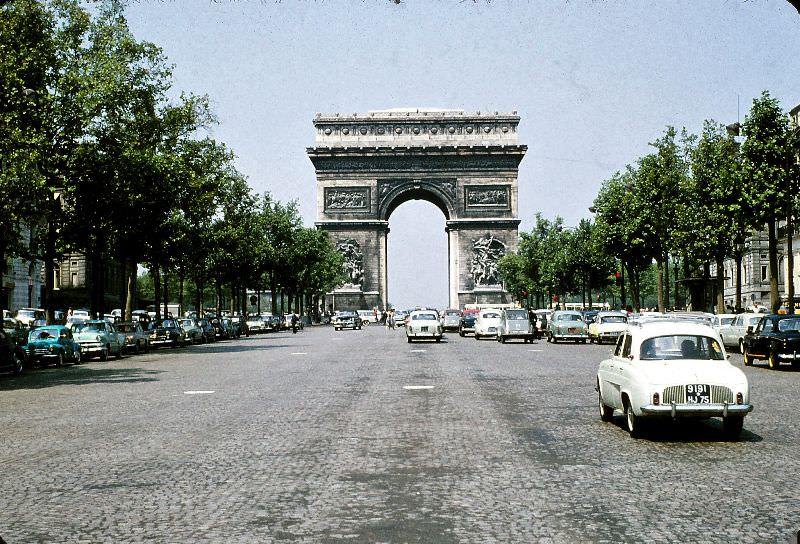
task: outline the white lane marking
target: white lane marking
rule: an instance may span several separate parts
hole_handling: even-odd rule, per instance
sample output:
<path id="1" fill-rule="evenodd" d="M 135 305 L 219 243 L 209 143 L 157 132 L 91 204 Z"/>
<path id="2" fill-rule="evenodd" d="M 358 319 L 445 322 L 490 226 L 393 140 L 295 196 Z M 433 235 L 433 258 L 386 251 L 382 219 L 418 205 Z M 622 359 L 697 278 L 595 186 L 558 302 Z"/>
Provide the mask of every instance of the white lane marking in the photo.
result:
<path id="1" fill-rule="evenodd" d="M 532 352 L 542 352 L 545 350 L 534 350 L 530 349 L 527 351 Z"/>
<path id="2" fill-rule="evenodd" d="M 433 386 L 425 385 L 415 386 L 412 385 L 408 386 L 403 386 L 403 389 L 408 390 L 423 390 L 432 389 L 435 387 Z"/>
<path id="3" fill-rule="evenodd" d="M 295 353 L 291 353 L 291 355 L 307 355 L 307 352 L 293 352 Z"/>
<path id="4" fill-rule="evenodd" d="M 423 353 L 428 351 L 425 349 L 413 349 L 409 351 L 412 353 Z"/>
<path id="5" fill-rule="evenodd" d="M 216 392 L 212 390 L 196 390 L 194 391 L 184 391 L 184 394 L 189 395 L 208 394 L 212 394 Z"/>

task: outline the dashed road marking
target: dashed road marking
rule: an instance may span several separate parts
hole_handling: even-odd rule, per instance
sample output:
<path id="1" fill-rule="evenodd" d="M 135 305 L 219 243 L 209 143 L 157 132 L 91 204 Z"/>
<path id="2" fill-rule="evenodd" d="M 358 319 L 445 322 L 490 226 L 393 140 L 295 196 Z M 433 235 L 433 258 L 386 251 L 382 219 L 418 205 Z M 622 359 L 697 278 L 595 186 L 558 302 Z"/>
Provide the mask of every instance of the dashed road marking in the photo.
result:
<path id="1" fill-rule="evenodd" d="M 432 389 L 436 386 L 426 385 L 410 385 L 406 386 L 403 386 L 403 389 L 408 390 L 427 390 Z"/>
<path id="2" fill-rule="evenodd" d="M 291 353 L 291 355 L 307 355 L 307 352 L 293 352 L 295 353 Z"/>
<path id="3" fill-rule="evenodd" d="M 412 348 L 411 353 L 424 353 L 428 351 L 425 349 L 413 349 Z"/>
<path id="4" fill-rule="evenodd" d="M 538 350 L 530 349 L 527 351 L 532 352 L 542 352 L 545 350 Z"/>
<path id="5" fill-rule="evenodd" d="M 215 391 L 211 390 L 194 390 L 192 391 L 184 391 L 184 394 L 189 395 L 211 394 L 215 393 Z"/>

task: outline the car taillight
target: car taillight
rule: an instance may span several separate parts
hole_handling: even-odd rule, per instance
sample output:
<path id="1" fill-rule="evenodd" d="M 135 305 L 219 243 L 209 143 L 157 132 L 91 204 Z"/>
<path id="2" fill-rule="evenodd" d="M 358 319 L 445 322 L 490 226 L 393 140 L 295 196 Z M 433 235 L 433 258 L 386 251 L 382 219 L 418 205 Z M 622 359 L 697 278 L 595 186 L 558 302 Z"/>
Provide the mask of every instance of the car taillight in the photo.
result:
<path id="1" fill-rule="evenodd" d="M 652 398 L 652 403 L 655 405 L 659 405 L 660 403 L 660 396 L 658 392 L 654 392 Z"/>
<path id="2" fill-rule="evenodd" d="M 739 391 L 736 395 L 736 404 L 739 405 L 743 404 L 743 394 L 740 392 Z"/>

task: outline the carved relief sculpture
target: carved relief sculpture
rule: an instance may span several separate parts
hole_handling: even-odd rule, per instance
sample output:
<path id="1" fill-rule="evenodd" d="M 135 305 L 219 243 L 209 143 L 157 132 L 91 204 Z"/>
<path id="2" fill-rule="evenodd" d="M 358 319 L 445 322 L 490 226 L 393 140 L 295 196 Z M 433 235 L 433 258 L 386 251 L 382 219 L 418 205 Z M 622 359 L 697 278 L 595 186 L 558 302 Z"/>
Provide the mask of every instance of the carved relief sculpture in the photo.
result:
<path id="1" fill-rule="evenodd" d="M 506 245 L 487 232 L 487 236 L 473 241 L 472 247 L 473 253 L 470 270 L 475 286 L 479 286 L 500 285 L 500 276 L 497 264 L 500 258 L 506 254 Z"/>
<path id="2" fill-rule="evenodd" d="M 368 207 L 368 194 L 367 190 L 339 190 L 331 189 L 326 191 L 326 208 L 334 210 L 359 209 L 364 209 Z"/>
<path id="3" fill-rule="evenodd" d="M 364 272 L 363 267 L 363 253 L 358 242 L 352 239 L 342 240 L 337 243 L 337 250 L 344 256 L 344 269 L 348 279 L 345 285 L 353 287 L 362 285 Z"/>
<path id="4" fill-rule="evenodd" d="M 493 207 L 498 206 L 508 206 L 508 193 L 506 188 L 501 187 L 499 188 L 484 188 L 478 189 L 468 188 L 466 191 L 466 202 L 467 206 L 476 206 L 478 207 L 489 206 Z"/>

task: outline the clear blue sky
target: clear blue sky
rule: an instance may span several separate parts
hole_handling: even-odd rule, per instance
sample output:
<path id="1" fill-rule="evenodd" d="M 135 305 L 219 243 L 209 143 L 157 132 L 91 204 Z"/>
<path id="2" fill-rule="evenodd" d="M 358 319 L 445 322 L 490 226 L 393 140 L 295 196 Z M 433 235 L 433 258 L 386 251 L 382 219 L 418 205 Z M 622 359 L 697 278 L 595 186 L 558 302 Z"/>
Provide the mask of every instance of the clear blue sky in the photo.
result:
<path id="1" fill-rule="evenodd" d="M 209 95 L 220 122 L 212 134 L 236 152 L 237 166 L 257 192 L 268 191 L 282 201 L 297 199 L 306 226 L 315 222 L 315 172 L 304 151 L 315 142 L 312 121 L 316 113 L 349 113 L 398 107 L 435 107 L 482 111 L 519 111 L 519 140 L 530 148 L 519 170 L 519 213 L 524 231 L 531 228 L 536 211 L 551 219 L 560 214 L 569 226 L 590 215 L 588 210 L 602 182 L 649 151 L 648 146 L 669 124 L 698 134 L 705 118 L 727 123 L 744 119 L 753 98 L 766 89 L 788 110 L 800 102 L 800 15 L 784 0 L 622 1 L 402 0 L 336 0 L 138 0 L 126 9 L 135 36 L 161 46 L 174 68 L 175 90 Z M 400 308 L 422 303 L 442 307 L 447 303 L 447 249 L 442 212 L 427 202 L 409 202 L 390 217 L 389 260 L 390 301 Z M 425 228 L 413 230 L 422 217 Z M 411 281 L 422 273 L 427 281 Z"/>

